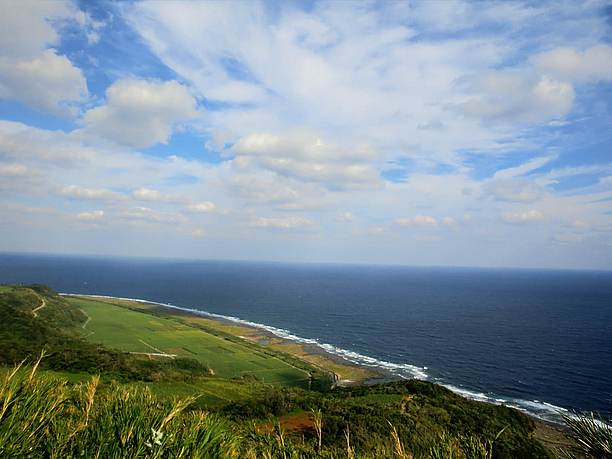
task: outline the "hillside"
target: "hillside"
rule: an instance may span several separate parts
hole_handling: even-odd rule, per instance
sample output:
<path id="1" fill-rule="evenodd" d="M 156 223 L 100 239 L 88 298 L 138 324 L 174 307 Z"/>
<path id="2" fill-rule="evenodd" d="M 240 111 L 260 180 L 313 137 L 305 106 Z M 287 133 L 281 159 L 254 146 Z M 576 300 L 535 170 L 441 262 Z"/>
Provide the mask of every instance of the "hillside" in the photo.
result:
<path id="1" fill-rule="evenodd" d="M 212 333 L 171 317 L 82 298 L 65 299 L 44 286 L 4 286 L 0 288 L 0 345 L 4 350 L 0 363 L 4 365 L 0 404 L 15 396 L 12 414 L 0 414 L 0 439 L 4 439 L 2 457 L 24 457 L 5 447 L 23 437 L 27 415 L 19 421 L 19 409 L 31 410 L 45 391 L 62 402 L 40 415 L 42 426 L 29 439 L 33 446 L 30 457 L 45 457 L 50 450 L 56 450 L 55 457 L 72 457 L 96 450 L 104 457 L 273 457 L 525 457 L 552 457 L 534 436 L 534 421 L 514 409 L 467 400 L 437 385 L 419 380 L 330 389 L 329 374 L 307 363 L 219 332 Z M 46 352 L 36 376 L 30 377 L 26 369 L 13 373 L 9 369 L 26 358 L 33 364 L 43 348 Z M 132 421 L 144 433 L 125 439 L 120 432 Z M 218 435 L 218 441 L 210 454 L 198 450 L 196 443 L 206 444 Z M 167 433 L 157 449 L 149 433 L 153 431 Z M 160 420 L 175 411 L 174 420 L 162 429 Z M 83 425 L 81 411 L 88 410 L 91 421 Z M 106 438 L 117 434 L 121 448 Z M 64 429 L 74 429 L 75 436 L 67 438 Z M 20 435 L 10 423 L 21 423 Z M 202 440 L 208 428 L 211 437 Z"/>

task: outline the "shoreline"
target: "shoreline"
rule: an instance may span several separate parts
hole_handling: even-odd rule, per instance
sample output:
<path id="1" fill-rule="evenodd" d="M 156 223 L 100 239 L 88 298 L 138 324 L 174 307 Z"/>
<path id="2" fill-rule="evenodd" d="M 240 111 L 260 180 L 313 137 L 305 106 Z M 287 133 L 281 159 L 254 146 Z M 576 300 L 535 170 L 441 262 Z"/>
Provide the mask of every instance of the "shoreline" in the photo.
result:
<path id="1" fill-rule="evenodd" d="M 129 308 L 146 313 L 160 313 L 171 316 L 189 325 L 202 327 L 209 332 L 220 332 L 272 351 L 286 354 L 322 371 L 329 373 L 334 381 L 334 386 L 344 386 L 381 383 L 401 379 L 391 373 L 380 368 L 375 368 L 353 362 L 339 355 L 329 352 L 314 342 L 301 342 L 275 333 L 272 327 L 263 328 L 254 323 L 247 323 L 240 319 L 188 308 L 141 299 L 118 297 L 103 295 L 60 293 L 60 295 L 85 298 Z"/>
<path id="2" fill-rule="evenodd" d="M 413 378 L 426 380 L 444 387 L 466 398 L 481 402 L 508 406 L 524 413 L 538 423 L 558 431 L 564 425 L 560 418 L 560 413 L 568 411 L 563 408 L 544 402 L 505 398 L 467 390 L 444 382 L 430 379 L 423 369 L 407 364 L 396 364 L 379 360 L 308 338 L 299 337 L 286 330 L 233 317 L 179 306 L 142 299 L 75 293 L 60 293 L 60 295 L 88 298 L 146 312 L 159 312 L 178 317 L 188 323 L 203 322 L 206 327 L 272 350 L 287 354 L 317 368 L 334 375 L 335 385 L 344 386 L 381 383 Z M 397 372 L 406 369 L 411 375 L 407 377 Z M 539 412 L 530 411 L 527 407 L 533 410 L 537 408 Z"/>

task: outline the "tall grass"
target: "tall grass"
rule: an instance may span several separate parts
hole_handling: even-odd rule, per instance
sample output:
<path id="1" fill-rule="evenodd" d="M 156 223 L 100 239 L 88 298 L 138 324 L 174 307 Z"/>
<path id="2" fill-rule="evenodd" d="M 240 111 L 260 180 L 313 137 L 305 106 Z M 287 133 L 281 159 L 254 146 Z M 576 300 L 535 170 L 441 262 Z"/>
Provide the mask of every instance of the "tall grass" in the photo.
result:
<path id="1" fill-rule="evenodd" d="M 580 414 L 574 413 L 563 416 L 564 420 L 570 431 L 569 436 L 575 441 L 577 451 L 581 454 L 597 458 L 612 458 L 612 426 L 609 421 L 605 421 L 602 417 L 591 412 L 587 414 Z M 573 452 L 568 452 L 568 457 L 574 457 Z"/>
<path id="2" fill-rule="evenodd" d="M 156 399 L 148 389 L 127 389 L 117 386 L 98 390 L 99 379 L 94 377 L 88 383 L 71 387 L 54 379 L 36 375 L 37 365 L 30 369 L 20 365 L 4 375 L 0 381 L 0 458 L 22 458 L 37 457 L 62 458 L 80 457 L 91 458 L 201 458 L 236 457 L 238 437 L 233 433 L 224 420 L 204 412 L 190 412 L 186 411 L 194 399 L 167 401 Z"/>
<path id="3" fill-rule="evenodd" d="M 230 458 L 326 458 L 330 459 L 391 458 L 397 459 L 434 458 L 488 459 L 493 457 L 493 446 L 498 437 L 490 439 L 479 436 L 464 437 L 443 431 L 430 441 L 424 441 L 422 450 L 411 451 L 399 427 L 388 422 L 387 437 L 373 435 L 357 443 L 352 423 L 346 422 L 343 444 L 326 444 L 325 431 L 326 416 L 319 410 L 313 410 L 313 431 L 309 436 L 287 433 L 277 420 L 267 431 L 253 422 L 232 423 L 217 415 L 192 409 L 195 398 L 169 400 L 157 398 L 148 389 L 116 385 L 102 385 L 98 376 L 80 385 L 71 386 L 37 371 L 39 361 L 30 368 L 20 364 L 0 377 L 0 458 L 7 458 L 129 458 L 194 458 L 199 459 Z"/>

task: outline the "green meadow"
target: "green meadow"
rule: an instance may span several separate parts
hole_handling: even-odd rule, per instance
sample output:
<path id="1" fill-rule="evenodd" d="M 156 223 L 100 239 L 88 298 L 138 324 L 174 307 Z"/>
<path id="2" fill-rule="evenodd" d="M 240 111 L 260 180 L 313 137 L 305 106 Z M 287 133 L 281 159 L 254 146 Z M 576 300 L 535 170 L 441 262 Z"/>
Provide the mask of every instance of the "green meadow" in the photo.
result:
<path id="1" fill-rule="evenodd" d="M 84 337 L 91 342 L 102 344 L 107 347 L 148 356 L 154 359 L 172 359 L 176 357 L 196 359 L 209 369 L 211 374 L 223 378 L 234 378 L 254 375 L 260 382 L 290 386 L 302 386 L 308 383 L 309 375 L 308 371 L 296 367 L 272 354 L 268 353 L 249 344 L 231 341 L 169 318 L 164 318 L 89 299 L 73 297 L 66 297 L 68 302 L 82 310 L 89 318 L 84 325 L 83 330 Z"/>

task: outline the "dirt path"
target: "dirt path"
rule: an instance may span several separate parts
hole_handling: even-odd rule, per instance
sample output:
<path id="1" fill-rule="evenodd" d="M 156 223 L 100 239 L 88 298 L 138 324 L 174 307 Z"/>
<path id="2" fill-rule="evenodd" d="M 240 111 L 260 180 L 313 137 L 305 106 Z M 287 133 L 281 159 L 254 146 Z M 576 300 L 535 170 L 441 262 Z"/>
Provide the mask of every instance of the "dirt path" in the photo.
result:
<path id="1" fill-rule="evenodd" d="M 85 329 L 88 323 L 90 322 L 91 318 L 83 309 L 79 309 L 86 317 L 86 321 L 82 324 L 82 328 Z M 92 333 L 93 335 L 93 332 Z"/>
<path id="2" fill-rule="evenodd" d="M 140 354 L 145 355 L 156 356 L 169 357 L 174 359 L 177 355 L 175 354 L 168 354 L 164 352 L 164 351 L 153 346 L 149 344 L 141 339 L 138 339 L 141 343 L 155 351 L 157 352 L 153 353 L 148 353 L 130 352 L 133 354 Z"/>
<path id="3" fill-rule="evenodd" d="M 137 352 L 129 352 L 129 354 L 140 355 L 152 356 L 161 357 L 165 357 L 173 359 L 178 356 L 175 354 L 157 353 Z"/>
<path id="4" fill-rule="evenodd" d="M 38 313 L 36 313 L 47 305 L 46 300 L 43 298 L 38 294 L 34 292 L 41 302 L 40 306 L 37 307 L 31 311 L 34 317 L 38 317 Z"/>

